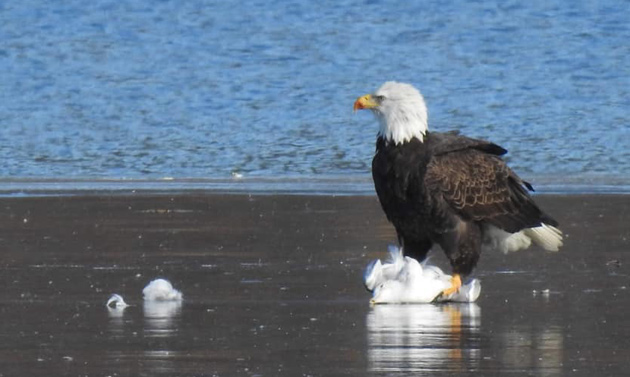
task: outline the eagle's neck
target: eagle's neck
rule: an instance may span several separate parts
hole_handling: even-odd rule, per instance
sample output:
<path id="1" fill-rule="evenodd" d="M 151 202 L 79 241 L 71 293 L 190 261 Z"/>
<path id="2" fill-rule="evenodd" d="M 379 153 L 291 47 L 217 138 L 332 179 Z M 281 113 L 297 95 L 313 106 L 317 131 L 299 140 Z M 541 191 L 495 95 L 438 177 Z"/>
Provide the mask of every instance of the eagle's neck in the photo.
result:
<path id="1" fill-rule="evenodd" d="M 412 107 L 402 107 L 395 111 L 376 114 L 380 124 L 379 136 L 383 137 L 388 142 L 392 142 L 397 145 L 407 142 L 415 138 L 423 142 L 428 130 L 428 119 L 426 107 L 422 106 L 414 106 Z"/>

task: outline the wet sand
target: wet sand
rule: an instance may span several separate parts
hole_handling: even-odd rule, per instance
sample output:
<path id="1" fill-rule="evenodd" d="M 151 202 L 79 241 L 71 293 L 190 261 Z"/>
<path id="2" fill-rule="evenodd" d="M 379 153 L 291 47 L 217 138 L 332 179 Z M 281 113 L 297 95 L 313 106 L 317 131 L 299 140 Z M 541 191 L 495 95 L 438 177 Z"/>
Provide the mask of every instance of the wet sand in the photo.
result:
<path id="1" fill-rule="evenodd" d="M 382 213 L 375 197 L 323 196 L 223 195 L 184 193 L 173 195 L 100 195 L 0 198 L 1 311 L 0 376 L 330 376 L 440 375 L 626 376 L 630 367 L 630 196 L 614 195 L 537 196 L 537 200 L 560 221 L 567 238 L 561 253 L 549 253 L 536 248 L 510 255 L 484 253 L 475 274 L 483 284 L 480 300 L 473 304 L 369 306 L 369 294 L 362 286 L 362 271 L 371 259 L 386 257 L 386 246 L 396 238 Z M 142 288 L 155 277 L 165 277 L 184 293 L 184 301 L 179 304 L 145 305 L 142 300 Z M 121 311 L 104 307 L 111 293 L 120 293 L 131 306 Z M 445 257 L 436 254 L 431 261 L 445 267 Z"/>

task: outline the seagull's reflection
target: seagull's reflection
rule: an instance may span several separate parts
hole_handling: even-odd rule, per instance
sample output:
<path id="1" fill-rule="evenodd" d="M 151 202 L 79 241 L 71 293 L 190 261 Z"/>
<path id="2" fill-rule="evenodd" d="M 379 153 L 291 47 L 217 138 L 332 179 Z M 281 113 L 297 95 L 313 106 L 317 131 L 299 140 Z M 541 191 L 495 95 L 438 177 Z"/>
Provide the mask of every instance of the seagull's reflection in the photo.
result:
<path id="1" fill-rule="evenodd" d="M 109 321 L 109 331 L 113 337 L 120 337 L 124 336 L 125 324 L 124 312 L 127 307 L 113 307 L 107 306 Z"/>
<path id="2" fill-rule="evenodd" d="M 368 361 L 370 371 L 389 372 L 401 371 L 408 372 L 475 370 L 478 366 L 480 357 L 479 348 L 479 333 L 481 310 L 475 303 L 470 304 L 418 305 L 378 305 L 373 307 L 367 315 L 368 343 Z"/>
<path id="3" fill-rule="evenodd" d="M 145 334 L 151 336 L 169 336 L 177 331 L 177 319 L 181 313 L 182 301 L 145 301 L 143 305 L 145 321 Z"/>
<path id="4" fill-rule="evenodd" d="M 110 318 L 113 319 L 118 318 L 122 318 L 125 310 L 128 307 L 115 307 L 107 306 L 109 319 Z"/>

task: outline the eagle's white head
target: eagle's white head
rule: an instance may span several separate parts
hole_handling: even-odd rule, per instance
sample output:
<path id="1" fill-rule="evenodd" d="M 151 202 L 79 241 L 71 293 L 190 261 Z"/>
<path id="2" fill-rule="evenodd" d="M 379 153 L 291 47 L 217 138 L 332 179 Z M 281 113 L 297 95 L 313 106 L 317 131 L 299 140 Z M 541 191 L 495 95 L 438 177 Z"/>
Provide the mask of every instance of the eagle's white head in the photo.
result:
<path id="1" fill-rule="evenodd" d="M 410 84 L 391 81 L 385 83 L 373 94 L 365 95 L 357 99 L 354 105 L 354 110 L 365 109 L 370 109 L 375 115 L 380 123 L 380 128 L 379 135 L 388 140 L 398 144 L 410 141 L 414 137 L 422 142 L 428 129 L 428 114 L 424 99 L 420 92 Z"/>

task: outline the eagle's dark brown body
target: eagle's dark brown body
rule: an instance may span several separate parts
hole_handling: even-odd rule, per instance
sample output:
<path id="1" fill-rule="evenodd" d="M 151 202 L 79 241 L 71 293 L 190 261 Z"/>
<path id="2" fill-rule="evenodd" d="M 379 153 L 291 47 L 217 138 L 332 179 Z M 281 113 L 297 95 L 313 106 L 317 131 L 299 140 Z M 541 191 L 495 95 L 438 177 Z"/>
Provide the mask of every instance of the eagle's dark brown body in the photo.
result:
<path id="1" fill-rule="evenodd" d="M 451 262 L 454 273 L 468 275 L 479 260 L 484 234 L 489 224 L 511 233 L 527 228 L 539 226 L 543 223 L 554 226 L 558 223 L 541 211 L 528 194 L 527 189 L 532 189 L 528 183 L 520 179 L 501 159 L 506 150 L 490 142 L 463 137 L 454 132 L 444 133 L 427 133 L 423 142 L 415 138 L 397 145 L 379 137 L 376 144 L 376 152 L 372 165 L 372 170 L 376 191 L 386 216 L 395 226 L 399 241 L 403 246 L 405 254 L 422 261 L 433 244 L 439 244 Z"/>

